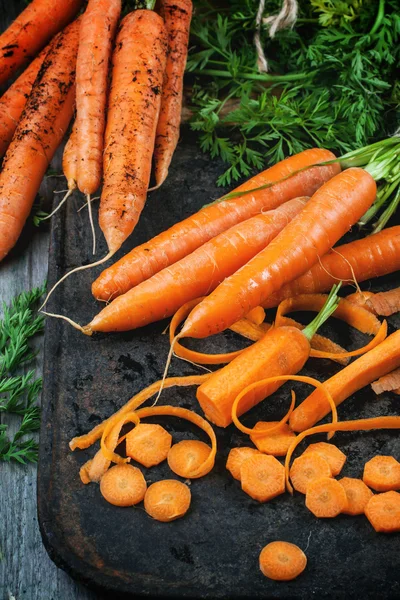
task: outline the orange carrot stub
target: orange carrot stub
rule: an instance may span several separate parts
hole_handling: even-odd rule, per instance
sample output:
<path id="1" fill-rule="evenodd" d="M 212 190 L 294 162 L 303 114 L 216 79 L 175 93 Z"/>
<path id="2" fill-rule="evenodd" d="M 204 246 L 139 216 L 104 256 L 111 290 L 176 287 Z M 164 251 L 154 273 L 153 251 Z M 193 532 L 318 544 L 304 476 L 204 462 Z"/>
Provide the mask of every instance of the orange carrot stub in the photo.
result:
<path id="1" fill-rule="evenodd" d="M 183 89 L 183 79 L 187 57 L 190 25 L 192 13 L 192 0 L 162 0 L 160 9 L 168 34 L 168 54 L 162 92 L 161 108 L 157 126 L 156 138 L 154 150 L 155 176 L 157 188 L 163 183 L 167 176 L 170 163 L 179 138 Z"/>
<path id="2" fill-rule="evenodd" d="M 83 0 L 33 0 L 0 37 L 0 85 L 4 83 L 16 70 L 37 54 L 54 35 L 65 27 L 73 18 L 83 4 Z"/>
<path id="3" fill-rule="evenodd" d="M 146 493 L 147 485 L 143 475 L 139 469 L 127 464 L 121 464 L 113 467 L 106 472 L 101 479 L 100 484 L 100 490 L 106 501 L 114 505 L 123 507 L 135 505 L 142 501 Z"/>
<path id="4" fill-rule="evenodd" d="M 44 60 L 48 50 L 47 46 L 32 62 L 14 83 L 8 89 L 0 98 L 0 158 L 4 155 L 12 139 L 19 120 L 32 89 L 33 84 Z"/>
<path id="5" fill-rule="evenodd" d="M 324 388 L 328 390 L 337 406 L 356 391 L 383 375 L 400 366 L 400 330 L 389 336 L 380 344 L 353 362 L 323 383 Z M 330 412 L 330 407 L 321 391 L 317 389 L 302 402 L 291 414 L 289 422 L 292 429 L 297 432 L 306 430 L 311 427 Z"/>
<path id="6" fill-rule="evenodd" d="M 369 501 L 365 509 L 365 514 L 371 524 L 377 532 L 389 533 L 400 532 L 400 494 L 394 491 L 390 491 L 385 493 L 374 495 Z"/>
<path id="7" fill-rule="evenodd" d="M 187 302 L 209 293 L 217 287 L 219 283 L 238 269 L 267 245 L 306 205 L 307 198 L 297 198 L 286 203 L 274 210 L 258 215 L 235 226 L 220 234 L 187 256 L 112 301 L 94 318 L 88 326 L 92 331 L 124 331 L 139 327 L 172 315 Z"/>
<path id="8" fill-rule="evenodd" d="M 259 450 L 249 447 L 235 447 L 230 450 L 226 464 L 226 468 L 231 474 L 234 478 L 240 481 L 241 479 L 241 466 L 243 465 L 244 461 L 253 456 L 260 454 Z"/>
<path id="9" fill-rule="evenodd" d="M 99 222 L 107 243 L 110 254 L 116 252 L 134 229 L 145 203 L 150 176 L 151 164 L 158 116 L 160 108 L 163 76 L 165 70 L 167 47 L 167 36 L 162 18 L 151 10 L 137 10 L 125 16 L 120 27 L 113 56 L 112 79 L 108 107 L 107 122 L 104 145 L 104 182 L 100 203 Z"/>
<path id="10" fill-rule="evenodd" d="M 34 200 L 45 172 L 70 122 L 73 112 L 75 89 L 75 65 L 78 45 L 79 19 L 59 33 L 50 46 L 49 51 L 37 77 L 30 96 L 4 160 L 0 180 L 0 260 L 2 260 L 16 243 L 31 209 Z"/>
<path id="11" fill-rule="evenodd" d="M 144 506 L 147 513 L 154 519 L 163 522 L 169 522 L 177 519 L 185 515 L 190 506 L 191 498 L 191 492 L 187 485 L 175 480 L 170 479 L 156 482 L 149 487 L 144 498 Z"/>
<path id="12" fill-rule="evenodd" d="M 355 515 L 364 514 L 366 506 L 373 495 L 373 493 L 365 484 L 361 479 L 358 479 L 345 477 L 339 480 L 346 493 L 348 503 L 347 508 L 342 511 L 344 514 Z"/>
<path id="13" fill-rule="evenodd" d="M 350 168 L 334 177 L 318 190 L 303 209 L 268 246 L 245 265 L 221 284 L 191 312 L 181 332 L 181 337 L 189 337 L 202 338 L 222 331 L 241 318 L 252 309 L 260 305 L 272 294 L 280 290 L 282 286 L 300 276 L 333 246 L 350 228 L 369 207 L 376 197 L 376 183 L 369 173 L 359 168 Z"/>
<path id="14" fill-rule="evenodd" d="M 121 0 L 89 0 L 87 7 L 82 17 L 76 71 L 77 148 L 78 155 L 77 182 L 80 191 L 87 195 L 94 194 L 101 182 L 103 151 L 108 81 L 108 72 L 112 49 L 112 45 L 121 9 Z"/>
<path id="15" fill-rule="evenodd" d="M 392 456 L 386 456 L 378 455 L 369 460 L 364 467 L 363 480 L 365 484 L 376 491 L 381 492 L 400 490 L 400 463 Z"/>
<path id="16" fill-rule="evenodd" d="M 317 163 L 333 160 L 335 156 L 329 151 L 322 149 L 310 149 L 284 160 L 254 177 L 234 190 L 236 192 L 251 190 L 260 186 L 279 182 L 271 187 L 246 194 L 242 196 L 211 204 L 147 242 L 134 249 L 102 273 L 92 285 L 92 292 L 95 297 L 106 301 L 123 293 L 189 254 L 214 237 L 241 222 L 264 211 L 269 211 L 294 198 L 302 196 L 311 196 L 321 185 L 339 172 L 341 167 L 337 164 L 313 167 L 290 177 L 296 171 Z"/>
<path id="17" fill-rule="evenodd" d="M 303 551 L 297 546 L 288 542 L 278 541 L 270 543 L 264 547 L 260 554 L 259 561 L 260 569 L 263 574 L 270 579 L 277 581 L 289 581 L 294 579 L 300 575 L 305 569 L 307 564 L 307 558 Z"/>
<path id="18" fill-rule="evenodd" d="M 343 486 L 336 480 L 329 477 L 322 477 L 311 482 L 307 487 L 305 504 L 310 511 L 318 518 L 334 518 L 347 509 L 348 503 L 346 492 Z"/>
<path id="19" fill-rule="evenodd" d="M 276 306 L 284 299 L 302 294 L 310 294 L 328 291 L 337 280 L 343 280 L 349 283 L 354 283 L 354 277 L 359 282 L 388 274 L 400 270 L 400 226 L 393 226 L 380 232 L 338 247 L 319 258 L 321 260 L 303 275 L 292 282 L 282 287 L 280 291 L 268 297 L 263 303 L 264 308 L 270 308 Z"/>

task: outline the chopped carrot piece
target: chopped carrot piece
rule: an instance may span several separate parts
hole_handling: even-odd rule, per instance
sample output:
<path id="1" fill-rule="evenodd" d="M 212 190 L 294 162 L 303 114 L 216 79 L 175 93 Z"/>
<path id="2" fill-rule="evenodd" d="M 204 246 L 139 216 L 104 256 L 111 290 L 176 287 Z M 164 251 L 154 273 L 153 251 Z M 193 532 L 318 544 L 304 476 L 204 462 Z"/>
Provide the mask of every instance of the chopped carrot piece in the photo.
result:
<path id="1" fill-rule="evenodd" d="M 306 567 L 307 563 L 307 558 L 303 551 L 297 546 L 291 543 L 282 541 L 275 541 L 264 547 L 260 554 L 259 561 L 261 573 L 270 579 L 277 581 L 289 581 L 294 579 L 300 575 Z"/>
<path id="2" fill-rule="evenodd" d="M 339 480 L 347 495 L 348 505 L 346 509 L 341 512 L 351 515 L 357 515 L 364 514 L 365 508 L 373 494 L 373 493 L 365 484 L 361 479 L 345 477 Z"/>
<path id="3" fill-rule="evenodd" d="M 261 453 L 259 451 L 253 448 L 249 447 L 237 447 L 231 449 L 228 456 L 226 467 L 234 478 L 240 481 L 241 479 L 241 467 L 245 460 L 255 455 L 259 455 Z"/>
<path id="4" fill-rule="evenodd" d="M 311 482 L 307 487 L 306 498 L 305 503 L 307 508 L 318 518 L 332 518 L 337 516 L 348 508 L 347 494 L 343 486 L 336 480 L 330 477 L 322 477 Z"/>
<path id="5" fill-rule="evenodd" d="M 341 471 L 346 461 L 346 455 L 341 451 L 333 444 L 324 442 L 317 442 L 309 445 L 306 449 L 303 454 L 311 452 L 315 452 L 324 458 L 328 463 L 331 469 L 332 476 L 338 475 Z"/>
<path id="6" fill-rule="evenodd" d="M 365 514 L 375 531 L 386 533 L 400 532 L 400 494 L 394 491 L 390 491 L 385 493 L 375 495 L 371 497 L 365 509 Z"/>
<path id="7" fill-rule="evenodd" d="M 254 499 L 260 502 L 265 502 L 283 493 L 285 489 L 284 468 L 278 460 L 272 456 L 260 454 L 252 456 L 243 462 L 240 472 L 242 490 Z"/>
<path id="8" fill-rule="evenodd" d="M 100 491 L 106 501 L 114 505 L 123 507 L 135 505 L 142 501 L 146 493 L 147 485 L 143 475 L 139 469 L 129 464 L 118 464 L 109 469 L 102 477 L 100 483 Z"/>
<path id="9" fill-rule="evenodd" d="M 189 487 L 183 483 L 172 479 L 168 479 L 159 481 L 150 485 L 144 498 L 144 507 L 146 511 L 153 519 L 164 522 L 168 522 L 179 518 L 185 515 L 190 506 L 191 498 L 191 493 Z"/>
<path id="10" fill-rule="evenodd" d="M 198 478 L 204 476 L 212 470 L 213 465 L 209 464 L 207 469 L 192 477 L 191 473 L 196 472 L 207 459 L 211 452 L 211 448 L 203 442 L 196 440 L 184 440 L 172 446 L 168 453 L 167 459 L 170 469 L 176 474 L 185 478 Z"/>
<path id="11" fill-rule="evenodd" d="M 282 424 L 279 429 L 270 434 L 258 435 L 250 435 L 251 440 L 261 452 L 275 456 L 285 456 L 296 434 L 291 430 L 287 424 Z M 275 426 L 279 423 L 275 421 L 271 422 L 267 422 L 259 421 L 254 427 L 255 432 L 259 429 L 264 429 Z"/>
<path id="12" fill-rule="evenodd" d="M 383 456 L 379 455 L 374 457 L 366 463 L 364 467 L 363 480 L 366 485 L 379 492 L 385 492 L 400 489 L 400 464 L 393 456 Z"/>
<path id="13" fill-rule="evenodd" d="M 301 493 L 305 494 L 310 483 L 322 477 L 328 478 L 332 476 L 330 465 L 319 453 L 310 452 L 295 459 L 290 470 L 290 478 L 295 489 Z"/>
<path id="14" fill-rule="evenodd" d="M 162 426 L 155 424 L 139 424 L 126 436 L 126 451 L 127 455 L 146 467 L 151 467 L 157 465 L 166 459 L 172 443 L 172 437 Z"/>

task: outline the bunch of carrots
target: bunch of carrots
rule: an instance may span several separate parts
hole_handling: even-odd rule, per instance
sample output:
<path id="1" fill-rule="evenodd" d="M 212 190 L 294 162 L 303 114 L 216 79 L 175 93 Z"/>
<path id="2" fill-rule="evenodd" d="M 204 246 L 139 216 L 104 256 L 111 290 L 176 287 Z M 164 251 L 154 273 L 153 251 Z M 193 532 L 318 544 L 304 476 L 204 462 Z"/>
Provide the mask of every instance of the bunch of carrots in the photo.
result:
<path id="1" fill-rule="evenodd" d="M 68 196 L 76 187 L 86 196 L 93 235 L 93 253 L 95 241 L 90 199 L 102 183 L 99 219 L 109 250 L 108 257 L 112 256 L 134 229 L 145 203 L 153 161 L 156 188 L 164 182 L 179 136 L 183 81 L 192 9 L 191 0 L 161 0 L 158 13 L 154 11 L 155 0 L 146 2 L 147 9 L 132 11 L 120 21 L 121 0 L 88 0 L 87 5 L 81 0 L 33 0 L 28 6 L 0 37 L 0 83 L 4 84 L 31 60 L 30 64 L 11 85 L 0 100 L 0 156 L 4 156 L 0 180 L 0 261 L 4 258 L 16 243 L 31 209 L 44 174 L 74 115 L 75 121 L 63 156 L 63 168 L 68 184 Z"/>

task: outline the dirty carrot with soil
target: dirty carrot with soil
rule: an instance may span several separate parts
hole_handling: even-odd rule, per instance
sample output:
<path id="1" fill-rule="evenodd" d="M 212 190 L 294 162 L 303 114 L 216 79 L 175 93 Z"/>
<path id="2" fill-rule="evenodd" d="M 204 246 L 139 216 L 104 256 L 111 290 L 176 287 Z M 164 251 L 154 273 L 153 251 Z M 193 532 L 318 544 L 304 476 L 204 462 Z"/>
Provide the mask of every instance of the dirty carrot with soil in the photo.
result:
<path id="1" fill-rule="evenodd" d="M 336 281 L 341 280 L 345 283 L 354 284 L 355 280 L 361 282 L 400 270 L 400 226 L 394 226 L 380 232 L 335 248 L 320 258 L 319 262 L 303 275 L 292 282 L 283 286 L 280 291 L 268 297 L 263 303 L 264 308 L 270 308 L 276 306 L 284 299 L 302 294 L 310 294 L 328 291 Z"/>
<path id="2" fill-rule="evenodd" d="M 170 163 L 179 139 L 179 135 L 182 105 L 183 87 L 183 79 L 188 51 L 189 33 L 193 7 L 191 0 L 161 0 L 160 13 L 164 19 L 168 37 L 168 52 L 163 84 L 160 114 L 158 119 L 154 152 L 154 171 L 157 188 L 161 186 L 167 176 Z"/>
<path id="3" fill-rule="evenodd" d="M 92 285 L 92 293 L 98 299 L 107 301 L 125 292 L 186 256 L 217 235 L 237 224 L 264 211 L 269 211 L 294 198 L 302 196 L 311 196 L 321 185 L 339 172 L 341 168 L 337 163 L 323 166 L 316 166 L 291 176 L 299 170 L 317 163 L 333 160 L 335 156 L 329 151 L 322 149 L 310 149 L 288 158 L 255 176 L 234 190 L 238 192 L 249 190 L 261 185 L 271 184 L 271 187 L 228 200 L 220 200 L 209 205 L 160 234 L 148 242 L 135 248 L 101 274 Z"/>
<path id="4" fill-rule="evenodd" d="M 192 311 L 178 337 L 204 338 L 222 331 L 241 318 L 253 308 L 262 304 L 272 294 L 280 290 L 282 286 L 300 276 L 335 244 L 350 228 L 373 202 L 376 196 L 376 183 L 370 174 L 359 168 L 350 168 L 336 176 L 326 183 L 316 192 L 303 209 L 268 246 L 234 274 L 226 279 L 205 299 Z"/>
<path id="5" fill-rule="evenodd" d="M 8 28 L 0 35 L 0 85 L 4 83 L 18 68 L 22 66 L 37 54 L 53 36 L 64 28 L 74 17 L 78 12 L 84 0 L 32 0 L 29 4 Z"/>
<path id="6" fill-rule="evenodd" d="M 31 209 L 42 179 L 50 162 L 66 131 L 73 114 L 75 95 L 75 67 L 80 23 L 78 19 L 56 36 L 42 65 L 25 108 L 5 157 L 0 178 L 0 261 L 4 258 L 16 243 Z"/>
<path id="7" fill-rule="evenodd" d="M 323 386 L 331 395 L 337 407 L 352 394 L 381 376 L 400 366 L 400 330 L 389 336 L 380 344 L 356 360 L 324 382 Z M 297 432 L 307 430 L 330 412 L 330 407 L 320 390 L 316 390 L 293 411 L 289 422 L 292 429 Z"/>

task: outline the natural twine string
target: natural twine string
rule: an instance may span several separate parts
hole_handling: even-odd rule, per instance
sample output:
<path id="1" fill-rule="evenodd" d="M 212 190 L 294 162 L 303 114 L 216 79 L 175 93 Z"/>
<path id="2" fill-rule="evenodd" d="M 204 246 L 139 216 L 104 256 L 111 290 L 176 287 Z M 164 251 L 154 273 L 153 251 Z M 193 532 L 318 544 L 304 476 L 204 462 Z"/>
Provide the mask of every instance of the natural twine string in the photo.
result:
<path id="1" fill-rule="evenodd" d="M 265 7 L 265 0 L 260 0 L 256 18 L 256 30 L 254 36 L 254 42 L 257 53 L 257 64 L 259 72 L 268 72 L 268 62 L 263 49 L 261 41 L 261 28 L 262 24 L 269 27 L 269 35 L 272 39 L 278 31 L 286 28 L 293 27 L 296 21 L 298 12 L 298 4 L 297 0 L 283 0 L 282 6 L 280 11 L 278 14 L 263 18 L 263 15 Z"/>

